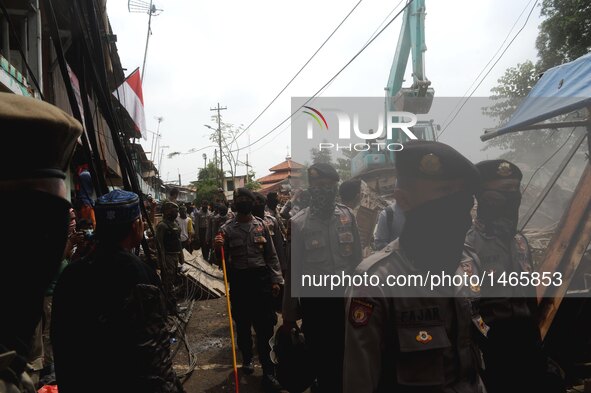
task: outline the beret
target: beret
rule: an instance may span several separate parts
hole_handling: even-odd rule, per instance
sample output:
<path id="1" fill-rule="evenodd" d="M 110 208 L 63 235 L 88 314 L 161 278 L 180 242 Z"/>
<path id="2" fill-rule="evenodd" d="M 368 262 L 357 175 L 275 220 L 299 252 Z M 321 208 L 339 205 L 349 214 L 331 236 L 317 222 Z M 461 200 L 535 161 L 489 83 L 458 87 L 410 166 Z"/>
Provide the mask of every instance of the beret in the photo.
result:
<path id="1" fill-rule="evenodd" d="M 140 208 L 138 195 L 132 192 L 116 189 L 98 198 L 95 204 L 95 213 L 97 224 L 119 224 L 132 222 L 140 216 Z"/>
<path id="2" fill-rule="evenodd" d="M 19 96 L 11 93 L 0 93 L 0 122 L 3 132 L 3 145 L 17 151 L 26 151 L 26 154 L 13 155 L 9 154 L 0 155 L 0 180 L 7 180 L 25 178 L 40 178 L 55 177 L 65 179 L 65 174 L 76 145 L 76 141 L 83 131 L 81 124 L 72 117 L 60 109 L 50 104 L 37 99 Z"/>
<path id="3" fill-rule="evenodd" d="M 514 164 L 506 160 L 500 159 L 495 160 L 488 160 L 477 163 L 476 166 L 480 173 L 481 178 L 483 182 L 492 180 L 503 179 L 516 179 L 521 181 L 523 176 L 521 170 Z"/>
<path id="4" fill-rule="evenodd" d="M 443 181 L 464 180 L 469 191 L 476 191 L 480 185 L 480 175 L 478 169 L 465 157 L 449 145 L 440 142 L 419 140 L 412 140 L 403 144 L 403 149 L 396 153 L 396 166 L 398 178 L 402 180 L 415 179 L 421 179 Z"/>
<path id="5" fill-rule="evenodd" d="M 255 197 L 255 202 L 257 202 L 259 204 L 266 204 L 267 199 L 262 193 L 258 192 L 253 192 L 253 193 Z"/>
<path id="6" fill-rule="evenodd" d="M 246 188 L 242 187 L 243 188 L 239 188 L 234 191 L 234 199 L 241 196 L 247 197 L 255 201 L 255 194 L 250 190 Z"/>
<path id="7" fill-rule="evenodd" d="M 328 179 L 336 181 L 339 181 L 340 179 L 339 175 L 335 168 L 331 165 L 326 163 L 317 163 L 312 165 L 308 169 L 308 179 Z"/>

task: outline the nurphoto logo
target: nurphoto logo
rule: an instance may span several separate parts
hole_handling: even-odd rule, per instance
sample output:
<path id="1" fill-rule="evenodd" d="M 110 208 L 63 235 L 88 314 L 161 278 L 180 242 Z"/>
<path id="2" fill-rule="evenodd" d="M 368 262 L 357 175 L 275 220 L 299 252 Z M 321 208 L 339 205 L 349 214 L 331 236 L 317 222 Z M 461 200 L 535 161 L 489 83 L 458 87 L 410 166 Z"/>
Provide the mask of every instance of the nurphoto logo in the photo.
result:
<path id="1" fill-rule="evenodd" d="M 378 124 L 375 132 L 365 132 L 361 131 L 359 124 L 359 114 L 355 112 L 351 115 L 343 110 L 324 108 L 321 110 L 327 114 L 332 114 L 336 119 L 336 128 L 338 131 L 338 140 L 346 142 L 351 140 L 352 130 L 356 137 L 366 141 L 359 143 L 334 143 L 325 141 L 318 144 L 319 150 L 329 149 L 342 150 L 368 151 L 372 148 L 376 150 L 400 151 L 404 148 L 401 143 L 393 142 L 393 134 L 394 130 L 401 130 L 409 139 L 414 140 L 418 139 L 416 135 L 409 129 L 417 124 L 417 116 L 413 113 L 401 111 L 387 111 L 388 115 L 384 116 L 382 112 L 377 115 Z M 323 132 L 329 132 L 329 125 L 324 114 L 320 110 L 307 106 L 302 106 L 302 112 L 309 116 L 307 123 L 307 139 L 314 139 L 314 128 L 318 128 Z M 384 129 L 386 129 L 386 138 L 384 142 L 377 141 L 383 139 Z M 335 127 L 331 127 L 331 132 L 335 132 Z M 386 127 L 384 127 L 384 118 L 386 119 Z"/>

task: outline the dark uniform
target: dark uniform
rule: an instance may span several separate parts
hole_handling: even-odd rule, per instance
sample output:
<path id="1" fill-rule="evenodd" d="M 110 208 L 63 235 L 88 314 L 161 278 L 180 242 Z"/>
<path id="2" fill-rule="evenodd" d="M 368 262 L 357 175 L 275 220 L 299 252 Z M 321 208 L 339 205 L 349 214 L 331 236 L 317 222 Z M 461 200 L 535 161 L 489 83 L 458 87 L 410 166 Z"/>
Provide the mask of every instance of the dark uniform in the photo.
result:
<path id="1" fill-rule="evenodd" d="M 160 282 L 155 272 L 132 253 L 120 245 L 121 239 L 111 239 L 108 233 L 118 226 L 129 227 L 136 220 L 141 219 L 138 196 L 131 192 L 116 190 L 99 198 L 95 206 L 98 244 L 94 253 L 68 266 L 60 277 L 54 293 L 52 333 L 56 366 L 56 375 L 61 393 L 103 392 L 107 383 L 109 392 L 183 392 L 182 387 L 172 368 L 172 359 L 170 349 L 170 335 L 166 326 L 166 307 L 163 295 L 159 288 Z M 96 379 L 98 373 L 105 373 L 104 381 Z"/>
<path id="2" fill-rule="evenodd" d="M 156 227 L 156 238 L 159 244 L 160 250 L 160 259 L 162 283 L 163 290 L 167 300 L 170 312 L 175 313 L 177 302 L 174 286 L 177 280 L 177 272 L 180 265 L 184 263 L 184 257 L 182 245 L 180 238 L 180 229 L 172 216 L 167 216 L 167 213 L 170 209 L 178 211 L 178 207 L 175 203 L 169 202 L 165 202 L 163 206 L 163 219 Z"/>
<path id="3" fill-rule="evenodd" d="M 487 339 L 481 343 L 486 367 L 484 375 L 487 388 L 491 393 L 515 390 L 523 391 L 549 388 L 540 384 L 544 379 L 547 361 L 542 351 L 541 337 L 537 325 L 537 305 L 535 287 L 505 286 L 498 285 L 493 287 L 483 286 L 479 308 L 480 312 L 490 331 Z M 481 262 L 483 271 L 494 273 L 497 278 L 503 273 L 533 272 L 533 268 L 530 251 L 526 238 L 516 231 L 520 195 L 518 185 L 522 177 L 521 171 L 513 164 L 504 160 L 491 160 L 482 162 L 476 165 L 481 172 L 484 188 L 477 196 L 478 204 L 478 215 L 472 227 L 467 234 L 466 243 L 473 247 Z M 488 181 L 516 179 L 516 190 L 508 192 L 490 189 L 486 185 Z M 512 206 L 505 206 L 499 202 L 513 195 L 516 199 Z M 493 215 L 489 214 L 491 196 L 493 200 Z"/>
<path id="4" fill-rule="evenodd" d="M 357 269 L 356 273 L 379 276 L 381 285 L 369 287 L 352 287 L 348 289 L 344 371 L 344 393 L 380 392 L 481 392 L 481 384 L 479 376 L 480 358 L 478 349 L 473 338 L 475 334 L 485 335 L 487 330 L 473 305 L 478 297 L 479 287 L 463 286 L 456 288 L 449 285 L 435 288 L 408 285 L 404 286 L 386 285 L 387 277 L 418 275 L 425 276 L 428 270 L 435 274 L 443 271 L 459 274 L 478 274 L 478 262 L 465 248 L 462 254 L 464 236 L 470 224 L 471 193 L 478 185 L 478 172 L 470 162 L 449 146 L 436 142 L 408 142 L 397 156 L 397 169 L 401 180 L 406 184 L 418 178 L 440 184 L 463 180 L 462 190 L 418 204 L 408 212 L 408 226 L 404 228 L 401 237 L 363 261 Z M 463 223 L 449 230 L 456 234 L 440 243 L 436 238 L 448 236 L 441 231 L 449 219 L 454 217 Z M 454 242 L 449 258 L 437 253 L 424 253 L 434 246 L 445 251 L 449 246 L 448 242 Z"/>
<path id="5" fill-rule="evenodd" d="M 1 92 L 0 97 L 0 120 L 4 151 L 0 158 L 0 204 L 4 207 L 2 215 L 3 224 L 0 228 L 0 244 L 4 251 L 0 266 L 0 381 L 0 393 L 36 392 L 28 372 L 27 360 L 30 354 L 32 338 L 42 316 L 45 293 L 58 272 L 67 242 L 70 205 L 64 181 L 77 140 L 83 130 L 79 122 L 58 108 L 40 100 Z M 43 229 L 34 236 L 34 249 L 31 249 L 31 221 L 23 218 L 23 206 L 33 206 L 43 213 Z"/>
<path id="6" fill-rule="evenodd" d="M 216 214 L 212 216 L 211 220 L 211 224 L 207 232 L 209 237 L 209 241 L 212 246 L 215 242 L 215 238 L 223 224 L 224 224 L 229 220 L 227 207 L 224 205 L 219 205 Z M 218 252 L 209 254 L 215 259 L 208 261 L 211 263 L 221 267 L 221 258 Z"/>
<path id="7" fill-rule="evenodd" d="M 196 233 L 199 239 L 203 258 L 207 261 L 209 260 L 210 249 L 211 245 L 207 236 L 208 228 L 208 224 L 211 216 L 212 216 L 211 212 L 207 208 L 205 205 L 205 211 L 202 209 L 197 210 L 194 212 L 195 218 L 194 224 Z"/>
<path id="8" fill-rule="evenodd" d="M 304 288 L 296 288 L 303 274 L 315 275 L 352 273 L 362 258 L 360 240 L 354 215 L 349 208 L 341 204 L 333 204 L 337 189 L 336 184 L 339 178 L 336 170 L 327 164 L 313 164 L 308 171 L 308 176 L 313 180 L 326 179 L 335 181 L 331 195 L 333 203 L 326 207 L 329 213 L 315 210 L 316 192 L 310 191 L 312 205 L 302 210 L 292 217 L 290 222 L 291 254 L 289 258 L 283 306 L 283 321 L 295 321 L 301 318 L 306 342 L 310 346 L 317 375 L 317 381 L 320 391 L 341 391 L 344 333 L 344 293 L 333 293 L 333 297 L 325 298 L 320 294 L 304 292 Z M 327 199 L 320 195 L 319 199 Z"/>
<path id="9" fill-rule="evenodd" d="M 274 366 L 270 358 L 270 353 L 269 341 L 273 335 L 277 318 L 273 308 L 272 284 L 283 284 L 280 266 L 269 230 L 261 219 L 253 216 L 249 213 L 239 215 L 221 227 L 224 250 L 230 287 L 230 296 L 232 307 L 232 314 L 236 324 L 238 346 L 242 354 L 244 364 L 250 369 L 252 360 L 252 342 L 251 327 L 255 329 L 258 354 L 263 370 L 263 374 L 267 376 L 274 376 Z M 235 191 L 234 200 L 240 196 L 250 198 L 254 203 L 254 194 L 243 187 Z M 249 220 L 241 221 L 242 217 L 250 217 Z"/>

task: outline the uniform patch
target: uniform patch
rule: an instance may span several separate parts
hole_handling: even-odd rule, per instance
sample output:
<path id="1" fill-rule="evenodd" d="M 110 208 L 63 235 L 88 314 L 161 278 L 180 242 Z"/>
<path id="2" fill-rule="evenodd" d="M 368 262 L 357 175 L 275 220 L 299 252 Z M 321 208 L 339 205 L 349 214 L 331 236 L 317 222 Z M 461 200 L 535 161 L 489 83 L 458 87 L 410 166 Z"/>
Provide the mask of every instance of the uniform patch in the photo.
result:
<path id="1" fill-rule="evenodd" d="M 511 176 L 513 172 L 511 167 L 510 163 L 506 162 L 501 162 L 503 163 L 500 163 L 497 170 L 497 174 L 500 176 L 505 177 Z"/>
<path id="2" fill-rule="evenodd" d="M 420 161 L 419 170 L 425 174 L 430 175 L 434 175 L 439 173 L 442 165 L 440 160 L 438 156 L 432 153 L 430 153 L 423 156 Z"/>
<path id="3" fill-rule="evenodd" d="M 348 215 L 346 214 L 340 214 L 340 221 L 342 225 L 346 225 L 350 223 L 351 221 Z"/>
<path id="4" fill-rule="evenodd" d="M 419 331 L 416 337 L 415 336 L 416 341 L 420 343 L 425 344 L 429 343 L 433 338 L 427 331 L 423 330 L 421 331 Z"/>
<path id="5" fill-rule="evenodd" d="M 484 321 L 480 315 L 479 316 L 472 318 L 472 320 L 478 330 L 486 337 L 490 328 Z"/>
<path id="6" fill-rule="evenodd" d="M 373 311 L 374 305 L 368 302 L 364 299 L 357 298 L 353 298 L 350 303 L 349 316 L 349 320 L 352 325 L 356 327 L 364 326 L 368 324 Z"/>
<path id="7" fill-rule="evenodd" d="M 462 271 L 468 275 L 472 275 L 473 271 L 471 262 L 461 262 L 461 265 Z"/>

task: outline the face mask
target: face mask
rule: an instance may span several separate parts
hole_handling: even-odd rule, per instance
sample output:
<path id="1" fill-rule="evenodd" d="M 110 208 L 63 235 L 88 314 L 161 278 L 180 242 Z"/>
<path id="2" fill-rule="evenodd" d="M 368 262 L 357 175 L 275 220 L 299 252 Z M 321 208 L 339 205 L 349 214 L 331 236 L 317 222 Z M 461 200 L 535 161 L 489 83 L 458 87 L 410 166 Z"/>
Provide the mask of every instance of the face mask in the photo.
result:
<path id="1" fill-rule="evenodd" d="M 251 201 L 237 201 L 239 202 L 235 202 L 236 212 L 243 215 L 247 215 L 251 213 L 253 209 L 253 202 Z"/>
<path id="2" fill-rule="evenodd" d="M 336 201 L 337 189 L 337 185 L 325 185 L 323 186 L 310 186 L 308 190 L 310 198 L 309 203 L 310 208 L 313 214 L 325 217 L 330 216 L 334 211 Z"/>
<path id="3" fill-rule="evenodd" d="M 478 206 L 477 211 L 478 219 L 484 223 L 490 229 L 497 232 L 501 235 L 513 237 L 517 231 L 517 227 L 519 216 L 519 209 L 521 201 L 521 195 L 520 191 L 508 191 L 484 190 L 478 196 Z"/>
<path id="4" fill-rule="evenodd" d="M 460 261 L 464 245 L 465 234 L 471 225 L 471 218 L 470 211 L 473 204 L 472 196 L 464 191 L 428 202 L 411 210 L 405 212 L 405 223 L 400 238 L 400 243 L 403 250 L 413 261 L 418 268 L 424 270 L 434 270 L 441 269 L 445 271 L 455 271 Z"/>
<path id="5" fill-rule="evenodd" d="M 260 218 L 264 218 L 265 210 L 265 205 L 254 205 L 252 209 L 252 214 Z"/>
<path id="6" fill-rule="evenodd" d="M 21 355 L 26 355 L 36 326 L 41 317 L 43 300 L 46 290 L 57 273 L 59 265 L 63 258 L 67 239 L 70 216 L 69 212 L 70 204 L 64 199 L 47 193 L 36 191 L 22 191 L 0 194 L 0 202 L 4 206 L 14 206 L 15 201 L 24 206 L 35 206 L 44 212 L 44 230 L 35 235 L 35 247 L 39 253 L 21 252 L 18 259 L 9 261 L 6 257 L 0 265 L 0 276 L 2 280 L 0 287 L 0 310 L 2 310 L 3 322 L 0 327 L 0 343 L 10 349 L 14 349 Z M 6 209 L 2 216 L 5 222 L 11 224 L 2 226 L 0 230 L 0 244 L 7 254 L 9 250 L 30 250 L 30 238 L 22 234 L 30 232 L 29 223 L 22 219 L 19 209 Z"/>

